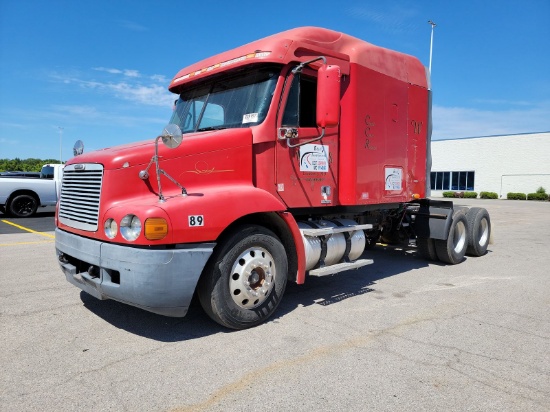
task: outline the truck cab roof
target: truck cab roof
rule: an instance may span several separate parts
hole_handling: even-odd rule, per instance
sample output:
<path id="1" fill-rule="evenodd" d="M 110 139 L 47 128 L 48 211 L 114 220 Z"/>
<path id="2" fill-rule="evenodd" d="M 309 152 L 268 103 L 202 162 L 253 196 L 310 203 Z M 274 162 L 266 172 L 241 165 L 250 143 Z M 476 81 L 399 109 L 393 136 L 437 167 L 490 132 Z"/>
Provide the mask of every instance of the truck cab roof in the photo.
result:
<path id="1" fill-rule="evenodd" d="M 349 64 L 356 64 L 405 82 L 423 87 L 427 87 L 426 69 L 416 57 L 374 45 L 365 41 L 343 33 L 317 27 L 300 27 L 272 35 L 211 57 L 180 70 L 173 79 L 168 89 L 177 94 L 181 86 L 195 81 L 215 73 L 225 71 L 227 67 L 236 68 L 249 64 L 270 62 L 284 64 L 303 61 L 323 55 L 327 58 L 328 64 L 338 64 L 341 68 L 342 74 L 349 74 Z"/>

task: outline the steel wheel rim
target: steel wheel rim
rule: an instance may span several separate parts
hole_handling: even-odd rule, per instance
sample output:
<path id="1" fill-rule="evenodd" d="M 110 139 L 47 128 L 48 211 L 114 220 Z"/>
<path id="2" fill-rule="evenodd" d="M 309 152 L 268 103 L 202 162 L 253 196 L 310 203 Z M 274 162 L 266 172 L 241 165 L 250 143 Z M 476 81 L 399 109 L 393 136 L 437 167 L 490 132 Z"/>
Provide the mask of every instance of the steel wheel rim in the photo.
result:
<path id="1" fill-rule="evenodd" d="M 236 260 L 233 265 L 229 280 L 229 290 L 234 303 L 240 307 L 246 309 L 253 309 L 265 302 L 273 290 L 276 273 L 275 262 L 273 257 L 266 249 L 259 247 L 252 247 L 244 251 Z"/>
<path id="2" fill-rule="evenodd" d="M 463 222 L 459 221 L 460 222 L 457 222 L 453 236 L 453 240 L 454 248 L 455 253 L 460 253 L 464 248 L 466 241 L 466 228 Z"/>
<path id="3" fill-rule="evenodd" d="M 489 235 L 489 226 L 487 220 L 488 219 L 483 218 L 480 222 L 481 234 L 479 238 L 478 242 L 480 246 L 484 246 L 487 242 Z"/>

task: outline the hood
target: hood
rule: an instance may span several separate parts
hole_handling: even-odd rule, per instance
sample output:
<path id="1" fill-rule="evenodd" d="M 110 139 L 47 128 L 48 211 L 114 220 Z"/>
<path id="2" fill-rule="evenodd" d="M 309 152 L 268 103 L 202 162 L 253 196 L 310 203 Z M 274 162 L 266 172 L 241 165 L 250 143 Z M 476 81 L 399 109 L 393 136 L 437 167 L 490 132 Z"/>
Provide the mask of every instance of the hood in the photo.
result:
<path id="1" fill-rule="evenodd" d="M 228 129 L 184 134 L 182 143 L 178 148 L 172 149 L 165 146 L 159 138 L 158 145 L 158 154 L 161 161 L 177 158 L 200 152 L 218 150 L 222 148 L 232 146 L 238 142 L 243 138 L 247 141 L 251 141 L 252 131 L 248 128 L 243 129 Z M 97 150 L 74 157 L 67 161 L 66 165 L 82 163 L 91 163 L 102 164 L 106 170 L 113 170 L 137 166 L 147 166 L 155 153 L 155 139 L 127 144 Z"/>
<path id="2" fill-rule="evenodd" d="M 82 163 L 92 163 L 103 164 L 106 169 L 116 169 L 121 168 L 127 161 L 129 165 L 145 164 L 149 162 L 154 153 L 154 139 L 145 141 L 137 142 L 97 150 L 74 157 L 67 161 L 66 165 Z M 164 145 L 160 143 L 159 148 Z"/>

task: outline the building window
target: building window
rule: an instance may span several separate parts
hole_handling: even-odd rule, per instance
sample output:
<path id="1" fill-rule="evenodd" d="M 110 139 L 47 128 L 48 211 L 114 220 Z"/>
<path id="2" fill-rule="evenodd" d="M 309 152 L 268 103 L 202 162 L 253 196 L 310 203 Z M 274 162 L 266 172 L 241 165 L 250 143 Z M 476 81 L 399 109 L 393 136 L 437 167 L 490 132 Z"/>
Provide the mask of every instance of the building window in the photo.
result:
<path id="1" fill-rule="evenodd" d="M 432 190 L 449 190 L 470 191 L 474 191 L 475 171 L 454 171 L 452 172 L 431 172 L 430 179 L 430 185 Z"/>
<path id="2" fill-rule="evenodd" d="M 430 181 L 432 190 L 449 190 L 450 178 L 450 172 L 431 172 Z"/>

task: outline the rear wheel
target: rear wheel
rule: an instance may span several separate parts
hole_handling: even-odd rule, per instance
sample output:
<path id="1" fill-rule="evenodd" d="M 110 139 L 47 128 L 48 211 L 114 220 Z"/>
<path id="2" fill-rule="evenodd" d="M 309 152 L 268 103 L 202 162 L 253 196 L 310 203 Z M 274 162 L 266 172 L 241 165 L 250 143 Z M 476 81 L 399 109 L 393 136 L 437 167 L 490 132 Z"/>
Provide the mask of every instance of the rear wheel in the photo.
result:
<path id="1" fill-rule="evenodd" d="M 234 329 L 245 329 L 262 323 L 270 317 L 276 309 L 282 297 L 286 287 L 288 267 L 287 256 L 283 245 L 274 233 L 262 227 L 249 225 L 235 231 L 218 245 L 205 270 L 198 285 L 198 296 L 202 306 L 208 315 L 221 325 Z"/>
<path id="2" fill-rule="evenodd" d="M 466 215 L 468 222 L 468 241 L 467 254 L 471 256 L 481 256 L 485 254 L 490 241 L 491 227 L 490 217 L 486 209 L 474 207 L 470 209 Z"/>
<path id="3" fill-rule="evenodd" d="M 38 207 L 38 203 L 37 199 L 30 195 L 26 194 L 22 194 L 14 197 L 11 201 L 7 209 L 12 216 L 19 217 L 28 217 L 33 215 L 36 211 Z"/>
<path id="4" fill-rule="evenodd" d="M 417 248 L 419 255 L 423 258 L 428 260 L 437 261 L 438 259 L 435 247 L 435 243 L 434 239 L 430 238 L 417 238 Z"/>
<path id="5" fill-rule="evenodd" d="M 463 211 L 458 211 L 453 215 L 453 219 L 449 231 L 448 238 L 444 240 L 435 239 L 435 245 L 436 253 L 439 260 L 449 264 L 457 264 L 463 261 L 466 251 L 468 243 L 467 244 L 468 223 L 465 215 Z"/>

